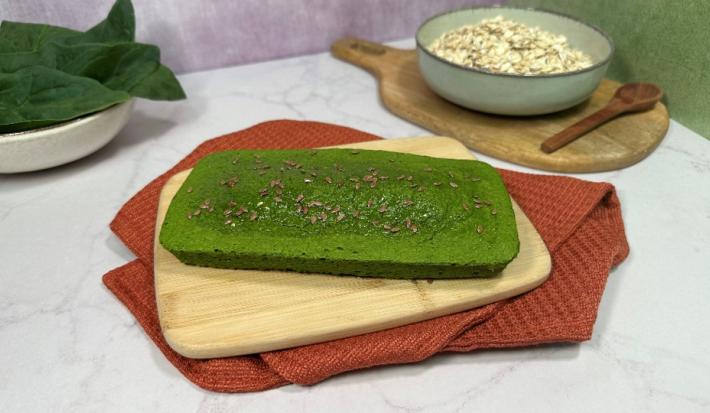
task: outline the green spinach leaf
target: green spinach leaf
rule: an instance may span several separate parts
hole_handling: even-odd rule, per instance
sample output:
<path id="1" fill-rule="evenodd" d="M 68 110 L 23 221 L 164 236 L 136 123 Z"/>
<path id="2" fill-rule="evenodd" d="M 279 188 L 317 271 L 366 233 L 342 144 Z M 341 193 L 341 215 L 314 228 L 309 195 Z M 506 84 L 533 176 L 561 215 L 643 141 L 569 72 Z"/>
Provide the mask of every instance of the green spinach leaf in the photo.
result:
<path id="1" fill-rule="evenodd" d="M 111 42 L 133 42 L 135 39 L 135 22 L 134 11 L 130 0 L 118 0 L 111 9 L 106 19 L 90 29 L 82 35 L 84 41 L 91 41 L 108 43 Z"/>
<path id="2" fill-rule="evenodd" d="M 44 45 L 48 42 L 77 36 L 82 34 L 82 32 L 50 25 L 4 21 L 0 25 L 0 52 L 5 53 L 36 52 Z"/>
<path id="3" fill-rule="evenodd" d="M 124 102 L 133 96 L 157 100 L 176 100 L 185 98 L 185 94 L 172 71 L 160 63 L 160 51 L 156 46 L 134 42 L 135 26 L 134 12 L 130 0 L 117 0 L 106 19 L 84 32 L 48 25 L 2 21 L 0 28 L 0 133 L 34 128 L 68 120 L 104 109 L 114 104 Z"/>
<path id="4" fill-rule="evenodd" d="M 180 85 L 173 72 L 165 66 L 161 64 L 143 81 L 137 84 L 128 91 L 133 96 L 157 100 L 178 100 L 186 98 L 182 89 L 176 90 L 175 85 Z"/>
<path id="5" fill-rule="evenodd" d="M 90 78 L 75 76 L 53 69 L 33 65 L 10 74 L 0 74 L 0 111 L 3 115 L 3 121 L 0 125 L 0 133 L 13 132 L 30 128 L 40 127 L 74 118 L 77 113 L 86 114 L 107 108 L 115 104 L 128 100 L 131 96 L 125 92 L 108 89 L 100 83 Z"/>

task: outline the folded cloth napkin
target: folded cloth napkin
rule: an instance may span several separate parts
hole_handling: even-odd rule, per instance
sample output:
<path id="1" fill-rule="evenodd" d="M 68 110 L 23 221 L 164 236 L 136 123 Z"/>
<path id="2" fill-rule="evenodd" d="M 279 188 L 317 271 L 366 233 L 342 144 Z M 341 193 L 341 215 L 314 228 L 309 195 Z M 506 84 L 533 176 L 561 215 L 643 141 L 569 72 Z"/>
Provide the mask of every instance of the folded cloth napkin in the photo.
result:
<path id="1" fill-rule="evenodd" d="M 287 121 L 272 121 L 204 142 L 178 164 L 143 188 L 123 206 L 111 224 L 111 229 L 138 258 L 104 275 L 103 282 L 128 308 L 161 351 L 178 370 L 194 383 L 208 390 L 224 392 L 245 392 L 265 390 L 291 383 L 310 385 L 343 372 L 379 365 L 417 362 L 440 352 L 452 351 L 463 352 L 479 349 L 520 347 L 553 342 L 578 342 L 590 339 L 602 293 L 610 270 L 626 258 L 629 250 L 625 235 L 619 202 L 613 186 L 607 183 L 594 183 L 566 177 L 533 175 L 500 170 L 508 190 L 537 228 L 553 257 L 553 272 L 542 286 L 525 294 L 475 309 L 391 329 L 333 341 L 255 355 L 201 360 L 182 357 L 170 348 L 161 333 L 157 313 L 153 280 L 153 241 L 159 193 L 163 185 L 173 174 L 193 166 L 198 159 L 212 152 L 231 149 L 275 149 L 317 147 L 374 140 L 378 137 L 349 128 L 313 122 Z"/>

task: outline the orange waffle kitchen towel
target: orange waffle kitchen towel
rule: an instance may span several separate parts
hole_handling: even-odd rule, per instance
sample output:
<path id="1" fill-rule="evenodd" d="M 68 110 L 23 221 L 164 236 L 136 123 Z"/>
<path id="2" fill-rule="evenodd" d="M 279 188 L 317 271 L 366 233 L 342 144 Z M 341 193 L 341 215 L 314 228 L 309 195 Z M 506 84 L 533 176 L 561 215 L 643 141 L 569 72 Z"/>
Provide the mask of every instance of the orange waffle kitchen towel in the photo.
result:
<path id="1" fill-rule="evenodd" d="M 612 184 L 594 183 L 566 177 L 533 175 L 501 170 L 507 188 L 541 234 L 552 255 L 554 269 L 549 279 L 540 287 L 520 296 L 468 311 L 387 330 L 308 346 L 247 356 L 201 360 L 185 358 L 173 351 L 163 338 L 158 321 L 153 282 L 153 242 L 159 193 L 163 185 L 173 174 L 193 166 L 198 159 L 212 152 L 231 149 L 274 149 L 315 147 L 374 140 L 379 137 L 349 128 L 320 123 L 282 120 L 263 123 L 248 129 L 206 141 L 174 167 L 151 182 L 124 205 L 111 224 L 111 228 L 137 257 L 134 261 L 111 271 L 103 277 L 104 284 L 125 304 L 160 350 L 180 372 L 197 385 L 211 391 L 230 392 L 260 391 L 292 383 L 311 385 L 339 373 L 379 365 L 417 362 L 440 352 L 527 346 L 555 342 L 580 342 L 590 338 L 609 271 L 627 257 L 629 250 L 624 231 L 619 201 Z"/>

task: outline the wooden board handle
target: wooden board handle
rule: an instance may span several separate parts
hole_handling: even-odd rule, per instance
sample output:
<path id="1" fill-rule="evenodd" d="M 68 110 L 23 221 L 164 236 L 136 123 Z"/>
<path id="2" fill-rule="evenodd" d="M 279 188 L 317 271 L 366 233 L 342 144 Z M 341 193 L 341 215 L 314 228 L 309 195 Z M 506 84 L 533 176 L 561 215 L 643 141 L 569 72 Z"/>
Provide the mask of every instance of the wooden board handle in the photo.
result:
<path id="1" fill-rule="evenodd" d="M 402 54 L 407 52 L 399 49 L 361 39 L 347 37 L 338 40 L 331 45 L 331 53 L 336 57 L 363 68 L 380 77 L 382 68 L 386 65 L 388 61 L 396 60 Z"/>

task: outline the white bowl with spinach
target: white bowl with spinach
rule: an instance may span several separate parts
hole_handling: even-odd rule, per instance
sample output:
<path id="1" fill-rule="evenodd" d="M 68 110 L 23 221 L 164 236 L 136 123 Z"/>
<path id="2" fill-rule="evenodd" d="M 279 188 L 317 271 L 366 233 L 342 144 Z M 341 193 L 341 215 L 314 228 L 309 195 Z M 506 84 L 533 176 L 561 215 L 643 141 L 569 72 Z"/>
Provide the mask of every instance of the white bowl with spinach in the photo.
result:
<path id="1" fill-rule="evenodd" d="M 77 159 L 98 149 L 112 139 L 128 121 L 134 97 L 156 100 L 177 100 L 185 98 L 185 93 L 171 70 L 160 63 L 160 51 L 157 46 L 135 42 L 135 19 L 131 0 L 117 0 L 106 19 L 84 32 L 49 25 L 3 21 L 0 25 L 0 173 L 31 171 L 51 167 Z"/>
<path id="2" fill-rule="evenodd" d="M 86 156 L 98 150 L 112 140 L 128 121 L 134 104 L 134 100 L 129 100 L 99 112 L 70 121 L 29 131 L 17 132 L 0 135 L 0 173 L 13 173 L 35 171 L 49 168 L 68 163 Z"/>

